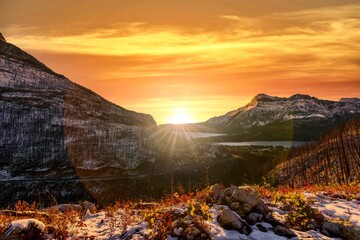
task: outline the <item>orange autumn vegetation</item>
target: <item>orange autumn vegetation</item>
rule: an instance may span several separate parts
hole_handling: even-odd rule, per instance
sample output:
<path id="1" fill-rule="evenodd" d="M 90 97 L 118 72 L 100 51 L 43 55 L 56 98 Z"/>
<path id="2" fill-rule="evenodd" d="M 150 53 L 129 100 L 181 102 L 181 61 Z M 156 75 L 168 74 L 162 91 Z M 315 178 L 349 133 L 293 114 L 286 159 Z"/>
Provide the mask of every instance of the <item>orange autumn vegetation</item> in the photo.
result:
<path id="1" fill-rule="evenodd" d="M 157 201 L 149 203 L 145 203 L 140 200 L 132 201 L 119 201 L 112 205 L 106 206 L 97 210 L 106 212 L 106 218 L 112 222 L 111 228 L 119 228 L 126 229 L 126 227 L 139 221 L 139 218 L 148 222 L 149 226 L 152 231 L 151 235 L 153 239 L 159 239 L 173 230 L 172 222 L 179 217 L 175 211 L 175 209 L 180 207 L 187 210 L 183 215 L 190 215 L 194 219 L 193 224 L 205 234 L 207 231 L 204 221 L 212 219 L 209 210 L 212 200 L 208 198 L 211 188 L 208 187 L 200 191 L 181 194 L 177 193 Z M 45 233 L 51 234 L 55 239 L 65 239 L 69 234 L 69 226 L 74 226 L 81 227 L 84 223 L 83 217 L 85 212 L 77 210 L 67 210 L 63 213 L 54 208 L 42 208 L 36 202 L 29 204 L 23 201 L 18 201 L 12 209 L 0 210 L 0 235 L 4 233 L 8 225 L 14 220 L 29 218 L 35 218 L 46 225 Z M 360 183 L 353 183 L 349 185 L 335 185 L 331 186 L 311 185 L 298 188 L 292 188 L 285 186 L 274 188 L 266 184 L 253 186 L 258 192 L 260 197 L 276 202 L 280 196 L 287 198 L 286 201 L 292 202 L 291 196 L 295 196 L 296 201 L 302 201 L 302 198 L 296 199 L 304 192 L 310 192 L 314 193 L 319 192 L 334 198 L 351 199 L 360 199 Z M 289 223 L 292 227 L 301 229 L 299 223 L 299 219 L 296 215 Z M 89 239 L 95 239 L 95 236 L 85 236 Z M 121 225 L 117 224 L 121 217 Z M 122 215 L 115 214 L 121 211 Z"/>

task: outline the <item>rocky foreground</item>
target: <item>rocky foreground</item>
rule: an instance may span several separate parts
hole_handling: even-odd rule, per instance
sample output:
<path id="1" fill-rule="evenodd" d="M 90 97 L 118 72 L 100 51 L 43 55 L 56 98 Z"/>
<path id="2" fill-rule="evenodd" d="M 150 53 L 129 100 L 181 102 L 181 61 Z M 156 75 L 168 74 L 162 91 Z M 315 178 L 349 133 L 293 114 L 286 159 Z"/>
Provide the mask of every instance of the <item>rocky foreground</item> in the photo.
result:
<path id="1" fill-rule="evenodd" d="M 63 239 L 67 238 L 74 239 L 218 239 L 349 239 L 353 240 L 360 239 L 360 198 L 358 185 L 337 191 L 324 192 L 318 189 L 313 191 L 304 191 L 272 190 L 262 187 L 234 186 L 224 189 L 218 183 L 211 187 L 193 194 L 174 195 L 158 202 L 147 203 L 141 202 L 124 202 L 100 209 L 90 202 L 84 202 L 80 204 L 67 204 L 57 205 L 46 209 L 38 210 L 35 205 L 29 205 L 25 203 L 18 203 L 13 210 L 4 210 L 0 212 L 0 239 Z"/>

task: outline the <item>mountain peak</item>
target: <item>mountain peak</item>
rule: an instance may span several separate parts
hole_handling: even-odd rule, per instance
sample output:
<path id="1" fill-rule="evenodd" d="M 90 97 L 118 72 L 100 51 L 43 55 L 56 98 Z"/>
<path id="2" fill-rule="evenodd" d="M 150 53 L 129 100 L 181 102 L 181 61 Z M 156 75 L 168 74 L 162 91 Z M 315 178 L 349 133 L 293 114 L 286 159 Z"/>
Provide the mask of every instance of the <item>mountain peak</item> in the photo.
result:
<path id="1" fill-rule="evenodd" d="M 6 40 L 2 34 L 1 32 L 0 35 L 0 41 L 2 41 L 6 42 Z"/>
<path id="2" fill-rule="evenodd" d="M 250 103 L 264 102 L 271 102 L 276 101 L 284 99 L 282 98 L 274 96 L 271 96 L 264 93 L 260 93 L 262 94 L 257 94 L 257 95 L 253 97 Z"/>
<path id="3" fill-rule="evenodd" d="M 353 103 L 360 102 L 360 98 L 354 98 L 356 97 L 352 98 L 342 98 L 338 101 L 340 102 L 345 103 Z"/>
<path id="4" fill-rule="evenodd" d="M 303 94 L 295 94 L 293 95 L 287 99 L 292 100 L 302 99 L 309 100 L 316 100 L 318 99 L 309 95 Z"/>
<path id="5" fill-rule="evenodd" d="M 312 133 L 321 133 L 334 126 L 338 123 L 347 121 L 348 118 L 360 116 L 360 99 L 353 98 L 341 99 L 340 102 L 320 99 L 304 94 L 298 94 L 288 97 L 281 97 L 271 96 L 263 93 L 257 95 L 246 105 L 236 110 L 228 112 L 224 115 L 209 119 L 206 123 L 208 127 L 213 127 L 233 133 L 244 133 L 253 129 L 257 129 L 257 138 L 261 135 L 264 139 L 275 138 L 287 127 L 289 137 L 293 139 L 312 139 Z M 317 128 L 321 125 L 321 129 Z M 258 130 L 261 126 L 262 130 Z"/>
<path id="6" fill-rule="evenodd" d="M 29 67 L 34 67 L 41 71 L 49 73 L 55 75 L 59 77 L 64 77 L 61 75 L 56 73 L 44 64 L 29 54 L 18 47 L 8 42 L 6 42 L 5 38 L 0 34 L 0 56 L 1 56 L 7 59 L 12 59 L 16 62 L 22 62 L 28 66 Z"/>

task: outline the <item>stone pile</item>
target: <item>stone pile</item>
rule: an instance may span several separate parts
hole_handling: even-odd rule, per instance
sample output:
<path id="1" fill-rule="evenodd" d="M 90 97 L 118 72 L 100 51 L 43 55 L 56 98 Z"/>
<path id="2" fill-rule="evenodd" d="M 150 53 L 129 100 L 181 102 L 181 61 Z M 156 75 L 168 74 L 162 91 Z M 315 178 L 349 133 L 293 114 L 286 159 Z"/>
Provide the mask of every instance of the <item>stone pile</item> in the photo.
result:
<path id="1" fill-rule="evenodd" d="M 251 233 L 251 226 L 256 224 L 260 231 L 265 231 L 263 232 L 271 231 L 280 236 L 291 238 L 296 236 L 294 232 L 287 228 L 284 223 L 282 223 L 273 218 L 268 207 L 258 196 L 258 194 L 255 189 L 246 186 L 242 187 L 232 186 L 223 190 L 219 184 L 216 184 L 211 187 L 210 193 L 207 200 L 213 202 L 218 202 L 227 206 L 229 208 L 224 208 L 217 218 L 218 223 L 224 228 L 230 230 L 236 230 L 247 235 Z M 265 222 L 269 223 L 264 226 L 261 224 Z"/>
<path id="2" fill-rule="evenodd" d="M 291 238 L 296 237 L 296 234 L 285 225 L 285 223 L 274 218 L 271 212 L 267 206 L 258 196 L 258 194 L 255 189 L 246 186 L 242 187 L 231 186 L 223 190 L 219 184 L 216 184 L 211 187 L 211 190 L 207 200 L 210 202 L 220 203 L 228 206 L 222 210 L 217 219 L 218 223 L 224 228 L 230 230 L 236 230 L 244 234 L 250 234 L 252 230 L 249 226 L 257 226 L 259 230 L 264 232 L 271 231 L 280 236 Z M 324 216 L 321 216 L 322 222 L 314 224 L 314 228 L 309 228 L 309 230 L 317 230 L 329 237 L 338 237 L 351 240 L 360 240 L 360 236 L 359 231 L 352 226 L 348 226 L 341 222 L 336 222 L 328 220 L 325 220 Z M 287 207 L 291 210 L 291 205 Z"/>

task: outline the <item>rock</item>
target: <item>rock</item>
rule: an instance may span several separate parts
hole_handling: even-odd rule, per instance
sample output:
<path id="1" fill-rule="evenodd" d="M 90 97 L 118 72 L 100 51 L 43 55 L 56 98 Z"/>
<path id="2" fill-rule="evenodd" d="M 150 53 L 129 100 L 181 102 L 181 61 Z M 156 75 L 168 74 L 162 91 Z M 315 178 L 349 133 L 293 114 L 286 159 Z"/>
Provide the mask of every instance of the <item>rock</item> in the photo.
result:
<path id="1" fill-rule="evenodd" d="M 229 206 L 232 202 L 231 203 L 231 198 L 229 196 L 225 196 L 224 199 L 224 203 Z"/>
<path id="2" fill-rule="evenodd" d="M 316 221 L 309 221 L 306 226 L 306 229 L 311 230 L 316 230 L 320 228 L 319 223 L 318 225 Z"/>
<path id="3" fill-rule="evenodd" d="M 335 222 L 325 221 L 322 225 L 321 232 L 325 235 L 329 237 L 339 237 L 344 238 L 350 240 L 359 240 L 360 238 L 360 232 L 353 227 L 351 226 L 346 226 L 341 223 Z"/>
<path id="4" fill-rule="evenodd" d="M 6 42 L 6 40 L 2 34 L 1 32 L 0 35 L 0 41 L 2 41 Z"/>
<path id="5" fill-rule="evenodd" d="M 92 203 L 88 201 L 85 201 L 80 204 L 82 208 L 82 210 L 86 212 L 88 210 L 91 212 L 89 213 L 94 213 L 96 212 L 96 208 L 95 204 Z"/>
<path id="6" fill-rule="evenodd" d="M 251 233 L 251 229 L 246 222 L 242 221 L 240 217 L 235 213 L 229 209 L 226 208 L 220 213 L 217 219 L 218 223 L 224 228 L 228 230 L 236 230 L 240 232 L 245 234 L 249 234 Z"/>
<path id="7" fill-rule="evenodd" d="M 193 227 L 187 227 L 185 231 L 185 232 L 187 239 L 190 239 L 195 237 L 201 234 L 201 232 L 198 228 L 191 226 Z"/>
<path id="8" fill-rule="evenodd" d="M 243 226 L 243 224 L 239 216 L 232 211 L 228 209 L 224 209 L 220 214 L 217 219 L 218 223 L 223 227 L 226 229 L 239 230 L 241 230 Z"/>
<path id="9" fill-rule="evenodd" d="M 274 228 L 278 226 L 285 226 L 285 224 L 275 219 L 273 216 L 269 215 L 265 215 L 264 219 L 267 223 L 271 224 Z"/>
<path id="10" fill-rule="evenodd" d="M 240 203 L 238 202 L 234 202 L 229 205 L 230 209 L 236 211 L 240 209 Z"/>
<path id="11" fill-rule="evenodd" d="M 292 231 L 286 227 L 278 225 L 274 229 L 274 233 L 280 236 L 283 236 L 288 238 L 292 238 L 296 236 L 296 234 Z"/>
<path id="12" fill-rule="evenodd" d="M 239 188 L 237 186 L 231 185 L 230 187 L 225 189 L 224 192 L 226 196 L 231 196 L 233 192 L 237 190 Z"/>
<path id="13" fill-rule="evenodd" d="M 241 232 L 242 233 L 248 235 L 252 232 L 252 229 L 251 228 L 247 223 L 243 228 Z"/>
<path id="14" fill-rule="evenodd" d="M 259 196 L 259 192 L 254 188 L 250 186 L 248 186 L 244 185 L 246 186 L 242 186 L 238 188 L 241 189 L 253 195 L 258 196 Z"/>
<path id="15" fill-rule="evenodd" d="M 267 228 L 260 224 L 258 224 L 256 225 L 259 230 L 263 232 L 267 232 L 268 231 Z"/>
<path id="16" fill-rule="evenodd" d="M 58 204 L 60 205 L 56 205 L 51 208 L 53 208 L 58 210 L 62 212 L 71 211 L 82 211 L 83 209 L 81 205 L 77 204 Z"/>
<path id="17" fill-rule="evenodd" d="M 174 228 L 174 234 L 178 236 L 181 236 L 184 230 L 182 227 L 178 227 L 180 228 Z"/>
<path id="18" fill-rule="evenodd" d="M 271 212 L 270 211 L 270 210 L 266 204 L 265 204 L 261 199 L 255 209 L 256 211 L 265 215 Z"/>
<path id="19" fill-rule="evenodd" d="M 342 234 L 343 238 L 350 240 L 360 240 L 360 230 L 355 228 L 356 227 L 350 226 L 344 226 L 344 228 L 342 230 Z"/>
<path id="20" fill-rule="evenodd" d="M 252 209 L 256 207 L 261 201 L 256 192 L 253 188 L 247 187 L 242 187 L 240 188 L 232 185 L 224 191 L 226 196 L 225 201 L 228 205 L 234 207 L 238 205 L 236 204 L 230 205 L 233 203 L 239 202 L 239 208 L 237 209 L 237 213 L 238 213 L 242 216 L 244 216 L 250 213 Z"/>
<path id="21" fill-rule="evenodd" d="M 250 225 L 254 225 L 257 222 L 261 222 L 264 218 L 265 217 L 261 214 L 259 213 L 254 212 L 250 213 L 246 218 L 246 220 Z"/>
<path id="22" fill-rule="evenodd" d="M 244 204 L 240 205 L 240 208 L 235 212 L 237 213 L 241 216 L 243 217 L 244 216 L 248 215 L 252 210 L 251 204 L 250 206 L 248 203 L 242 203 Z"/>
<path id="23" fill-rule="evenodd" d="M 85 212 L 84 219 L 85 220 L 92 218 L 92 214 L 91 214 L 90 210 L 88 210 Z"/>
<path id="24" fill-rule="evenodd" d="M 0 239 L 10 240 L 21 239 L 42 239 L 43 232 L 45 228 L 45 224 L 40 221 L 39 220 L 30 218 L 32 219 L 24 219 L 12 221 L 7 228 L 5 232 L 4 239 L 0 234 Z"/>
<path id="25" fill-rule="evenodd" d="M 341 235 L 341 231 L 342 225 L 337 223 L 326 221 L 325 221 L 322 226 L 321 232 L 325 235 L 330 237 L 333 236 L 339 236 Z"/>
<path id="26" fill-rule="evenodd" d="M 345 239 L 354 240 L 360 240 L 360 230 L 355 228 L 356 227 L 350 226 L 344 226 L 344 228 L 342 230 L 342 235 Z"/>
<path id="27" fill-rule="evenodd" d="M 218 201 L 222 201 L 225 196 L 225 192 L 224 191 L 221 187 L 220 184 L 215 184 L 211 187 L 211 191 L 210 193 L 213 200 Z"/>

